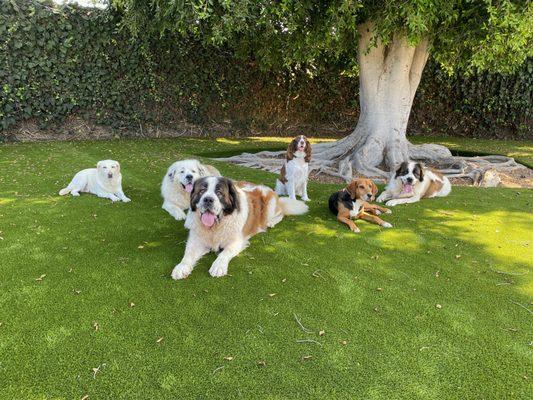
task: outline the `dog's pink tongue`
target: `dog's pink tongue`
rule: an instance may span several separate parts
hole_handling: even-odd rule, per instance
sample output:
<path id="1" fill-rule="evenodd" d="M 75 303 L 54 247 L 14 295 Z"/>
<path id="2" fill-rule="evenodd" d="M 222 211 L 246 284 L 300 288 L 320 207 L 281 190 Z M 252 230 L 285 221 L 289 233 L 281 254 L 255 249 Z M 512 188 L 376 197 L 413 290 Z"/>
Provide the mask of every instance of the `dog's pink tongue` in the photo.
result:
<path id="1" fill-rule="evenodd" d="M 185 187 L 185 189 L 187 193 L 191 193 L 193 189 L 193 185 L 191 184 L 186 184 Z"/>
<path id="2" fill-rule="evenodd" d="M 412 185 L 408 184 L 404 184 L 403 189 L 404 192 L 407 193 L 411 193 L 412 191 Z"/>
<path id="3" fill-rule="evenodd" d="M 202 222 L 204 226 L 209 227 L 209 228 L 213 226 L 215 222 L 215 215 L 209 212 L 206 212 L 201 215 L 201 222 Z"/>

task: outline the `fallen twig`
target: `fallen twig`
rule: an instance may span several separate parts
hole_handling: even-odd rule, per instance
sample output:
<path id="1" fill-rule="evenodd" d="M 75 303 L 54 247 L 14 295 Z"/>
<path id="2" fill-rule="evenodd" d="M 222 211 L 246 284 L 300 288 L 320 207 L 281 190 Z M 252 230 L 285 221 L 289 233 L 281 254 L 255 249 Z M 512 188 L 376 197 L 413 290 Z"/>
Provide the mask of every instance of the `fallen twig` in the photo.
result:
<path id="1" fill-rule="evenodd" d="M 519 306 L 525 309 L 526 310 L 531 314 L 533 314 L 533 311 L 532 311 L 527 307 L 520 303 L 516 302 L 512 300 L 509 300 L 510 302 Z"/>
<path id="2" fill-rule="evenodd" d="M 312 333 L 314 332 L 308 329 L 309 328 L 304 327 L 297 315 L 294 312 L 293 314 L 296 322 L 302 330 L 306 333 Z"/>
<path id="3" fill-rule="evenodd" d="M 526 273 L 514 273 L 498 270 L 491 269 L 491 271 L 492 271 L 498 274 L 501 274 L 515 276 L 522 276 L 528 274 Z"/>
<path id="4" fill-rule="evenodd" d="M 298 343 L 312 343 L 316 344 L 320 346 L 323 344 L 315 340 L 311 339 L 299 339 L 295 341 Z"/>
<path id="5" fill-rule="evenodd" d="M 213 375 L 220 370 L 224 368 L 225 368 L 225 366 L 221 366 L 217 368 L 212 372 L 212 376 Z"/>

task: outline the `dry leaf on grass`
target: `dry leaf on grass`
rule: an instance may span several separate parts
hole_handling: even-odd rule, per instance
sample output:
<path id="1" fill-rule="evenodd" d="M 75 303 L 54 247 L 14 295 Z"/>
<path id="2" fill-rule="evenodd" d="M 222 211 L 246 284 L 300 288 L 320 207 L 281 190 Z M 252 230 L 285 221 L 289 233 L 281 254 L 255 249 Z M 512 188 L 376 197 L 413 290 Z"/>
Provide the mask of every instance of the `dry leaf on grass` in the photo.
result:
<path id="1" fill-rule="evenodd" d="M 229 361 L 235 360 L 234 359 L 234 357 L 232 356 L 226 356 L 225 355 L 224 360 Z"/>
<path id="2" fill-rule="evenodd" d="M 79 400 L 88 400 L 89 399 L 89 395 L 85 395 Z"/>
<path id="3" fill-rule="evenodd" d="M 164 339 L 164 337 L 159 337 L 156 341 L 156 343 L 159 343 L 163 341 Z"/>
<path id="4" fill-rule="evenodd" d="M 318 336 L 324 336 L 325 335 L 325 331 L 324 330 L 320 330 L 318 334 L 320 335 Z"/>
<path id="5" fill-rule="evenodd" d="M 264 367 L 266 366 L 266 362 L 261 360 L 262 361 L 258 361 L 257 364 L 259 366 Z"/>
<path id="6" fill-rule="evenodd" d="M 310 355 L 307 355 L 303 356 L 301 360 L 303 361 L 307 361 L 313 358 L 314 357 Z"/>
<path id="7" fill-rule="evenodd" d="M 271 298 L 277 295 L 275 294 L 277 293 L 272 293 L 268 294 L 268 297 L 272 297 Z"/>
<path id="8" fill-rule="evenodd" d="M 95 330 L 95 331 L 99 331 L 100 327 L 99 328 L 99 323 L 95 321 L 93 321 L 92 325 Z"/>
<path id="9" fill-rule="evenodd" d="M 129 304 L 130 309 L 131 308 L 135 307 L 135 303 L 131 302 Z"/>
<path id="10" fill-rule="evenodd" d="M 436 308 L 438 309 L 442 309 L 442 305 L 440 304 L 436 304 Z"/>

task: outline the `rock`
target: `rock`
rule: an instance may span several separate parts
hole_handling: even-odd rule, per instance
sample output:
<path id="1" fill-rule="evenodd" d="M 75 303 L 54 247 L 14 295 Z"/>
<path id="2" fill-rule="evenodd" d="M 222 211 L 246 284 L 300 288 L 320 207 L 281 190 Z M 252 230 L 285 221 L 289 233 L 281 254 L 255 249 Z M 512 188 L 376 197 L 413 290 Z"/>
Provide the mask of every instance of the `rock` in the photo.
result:
<path id="1" fill-rule="evenodd" d="M 481 180 L 479 184 L 482 187 L 496 187 L 500 185 L 501 181 L 501 180 L 500 176 L 496 170 L 492 169 L 487 169 L 483 174 Z"/>

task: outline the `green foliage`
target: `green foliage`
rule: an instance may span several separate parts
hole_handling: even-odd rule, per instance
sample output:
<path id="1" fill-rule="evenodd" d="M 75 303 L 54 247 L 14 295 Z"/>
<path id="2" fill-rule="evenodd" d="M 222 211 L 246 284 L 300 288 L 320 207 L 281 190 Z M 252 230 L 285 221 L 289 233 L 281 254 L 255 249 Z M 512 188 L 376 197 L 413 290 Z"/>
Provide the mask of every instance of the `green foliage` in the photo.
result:
<path id="1" fill-rule="evenodd" d="M 264 67 L 305 65 L 310 68 L 315 68 L 332 59 L 346 61 L 348 67 L 356 63 L 357 25 L 366 21 L 373 21 L 376 27 L 376 35 L 386 43 L 392 40 L 396 34 L 406 35 L 413 45 L 425 37 L 431 39 L 436 59 L 449 70 L 455 67 L 511 72 L 533 54 L 533 5 L 527 0 L 405 0 L 401 2 L 394 0 L 339 0 L 327 1 L 305 0 L 195 0 L 170 2 L 166 0 L 113 0 L 112 4 L 124 11 L 126 25 L 136 34 L 155 32 L 164 35 L 170 32 L 186 36 L 191 35 L 209 44 L 226 45 L 248 56 L 252 53 Z"/>
<path id="2" fill-rule="evenodd" d="M 121 119 L 139 120 L 140 106 L 149 94 L 153 83 L 153 66 L 146 48 L 146 44 L 141 40 L 128 40 L 128 32 L 119 32 L 115 16 L 111 13 L 65 7 L 57 8 L 45 3 L 34 1 L 1 1 L 0 6 L 0 81 L 2 85 L 0 93 L 0 127 L 4 129 L 18 121 L 35 116 L 42 125 L 57 121 L 74 111 L 84 111 L 98 122 L 112 124 Z"/>
<path id="3" fill-rule="evenodd" d="M 67 7 L 57 8 L 38 2 L 18 0 L 0 3 L 0 128 L 4 133 L 19 122 L 32 118 L 42 126 L 55 126 L 69 115 L 80 115 L 91 121 L 117 128 L 139 129 L 140 123 L 178 130 L 184 122 L 199 125 L 208 132 L 232 134 L 246 133 L 289 134 L 303 130 L 312 135 L 334 132 L 343 135 L 352 129 L 357 119 L 358 81 L 346 73 L 349 60 L 332 58 L 322 65 L 320 70 L 302 66 L 265 71 L 254 57 L 237 56 L 231 48 L 211 45 L 191 37 L 168 33 L 160 40 L 151 40 L 145 36 L 132 39 L 129 31 L 118 28 L 120 17 L 113 11 L 86 10 Z M 426 69 L 413 110 L 409 132 L 492 137 L 524 136 L 531 135 L 531 101 L 533 82 L 533 64 L 530 60 L 514 75 L 479 74 L 466 78 L 460 75 L 449 76 L 435 64 L 430 64 Z"/>

